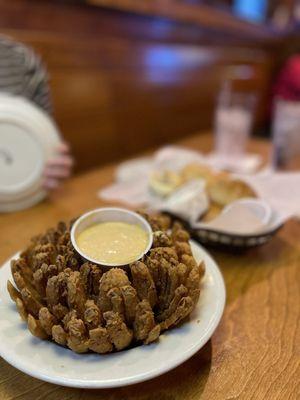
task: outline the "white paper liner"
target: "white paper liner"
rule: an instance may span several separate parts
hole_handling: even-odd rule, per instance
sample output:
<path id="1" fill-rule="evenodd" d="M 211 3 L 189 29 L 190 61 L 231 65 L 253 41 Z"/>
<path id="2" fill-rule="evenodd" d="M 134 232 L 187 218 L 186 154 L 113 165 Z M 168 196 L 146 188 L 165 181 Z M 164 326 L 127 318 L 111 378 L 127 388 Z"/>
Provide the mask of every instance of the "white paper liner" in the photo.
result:
<path id="1" fill-rule="evenodd" d="M 234 173 L 249 174 L 256 172 L 262 163 L 262 157 L 257 154 L 248 153 L 240 157 L 231 157 L 222 156 L 216 153 L 211 153 L 206 157 L 209 164 L 221 169 L 225 169 Z"/>
<path id="2" fill-rule="evenodd" d="M 116 172 L 116 183 L 99 191 L 98 196 L 109 201 L 117 200 L 134 207 L 144 207 L 155 210 L 168 211 L 189 222 L 192 227 L 197 227 L 199 218 L 209 207 L 209 202 L 206 194 L 204 181 L 200 179 L 190 181 L 165 199 L 154 195 L 149 188 L 149 176 L 154 171 L 168 170 L 178 172 L 188 164 L 197 163 L 209 165 L 212 169 L 219 170 L 213 163 L 213 158 L 206 157 L 198 152 L 175 146 L 167 146 L 158 151 L 152 158 L 141 158 L 129 161 L 120 165 Z M 269 223 L 260 233 L 267 233 L 276 229 L 291 217 L 300 217 L 300 173 L 296 172 L 277 173 L 269 169 L 252 175 L 246 174 L 234 175 L 249 184 L 259 196 L 272 207 L 272 217 Z"/>

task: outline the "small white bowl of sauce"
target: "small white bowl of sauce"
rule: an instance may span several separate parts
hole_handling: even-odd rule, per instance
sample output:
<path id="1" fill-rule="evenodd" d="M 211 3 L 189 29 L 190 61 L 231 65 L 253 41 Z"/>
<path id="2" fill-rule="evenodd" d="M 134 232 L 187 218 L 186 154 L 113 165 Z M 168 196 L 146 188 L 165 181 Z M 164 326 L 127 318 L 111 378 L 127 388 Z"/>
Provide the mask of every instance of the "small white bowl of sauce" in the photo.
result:
<path id="1" fill-rule="evenodd" d="M 113 208 L 102 208 L 96 209 L 82 215 L 73 225 L 71 231 L 71 241 L 76 251 L 85 259 L 95 264 L 110 267 L 124 266 L 138 260 L 149 251 L 152 245 L 153 235 L 151 227 L 147 221 L 137 213 L 121 208 Z"/>

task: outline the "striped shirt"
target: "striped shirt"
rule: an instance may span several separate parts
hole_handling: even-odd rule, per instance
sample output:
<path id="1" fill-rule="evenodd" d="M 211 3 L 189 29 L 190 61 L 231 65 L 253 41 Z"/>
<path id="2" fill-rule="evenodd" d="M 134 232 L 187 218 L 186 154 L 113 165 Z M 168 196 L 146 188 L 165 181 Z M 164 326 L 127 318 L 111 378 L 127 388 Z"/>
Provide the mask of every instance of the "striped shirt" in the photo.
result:
<path id="1" fill-rule="evenodd" d="M 0 93 L 3 92 L 24 97 L 35 103 L 50 114 L 52 111 L 50 92 L 47 73 L 39 57 L 35 54 L 33 50 L 20 43 L 16 42 L 9 38 L 1 35 L 0 38 Z"/>

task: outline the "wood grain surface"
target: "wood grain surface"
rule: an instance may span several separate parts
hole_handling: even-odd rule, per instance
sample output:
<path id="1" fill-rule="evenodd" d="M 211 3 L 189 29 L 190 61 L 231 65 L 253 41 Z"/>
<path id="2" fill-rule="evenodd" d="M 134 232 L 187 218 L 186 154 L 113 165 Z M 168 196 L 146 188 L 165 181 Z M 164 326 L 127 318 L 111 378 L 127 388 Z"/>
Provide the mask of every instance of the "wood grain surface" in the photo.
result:
<path id="1" fill-rule="evenodd" d="M 79 172 L 136 154 L 149 148 L 185 137 L 193 132 L 212 128 L 216 99 L 222 82 L 231 74 L 233 65 L 250 65 L 254 74 L 247 81 L 249 85 L 248 91 L 258 93 L 259 99 L 255 120 L 256 127 L 262 128 L 268 118 L 267 107 L 269 100 L 271 78 L 278 55 L 282 55 L 284 46 L 270 32 L 265 39 L 262 28 L 261 40 L 251 34 L 243 36 L 240 21 L 234 30 L 227 28 L 207 10 L 202 19 L 210 21 L 210 25 L 199 26 L 156 16 L 149 16 L 84 4 L 73 4 L 64 1 L 0 0 L 0 32 L 33 47 L 48 68 L 53 99 L 55 119 L 66 141 L 70 143 L 76 161 L 75 170 Z M 251 25 L 256 30 L 260 36 L 260 27 Z M 147 4 L 148 0 L 139 3 Z"/>
<path id="2" fill-rule="evenodd" d="M 188 1 L 165 0 L 163 1 L 149 0 L 145 1 L 135 0 L 85 0 L 89 3 L 97 5 L 102 7 L 106 7 L 121 10 L 125 10 L 144 15 L 152 16 L 154 15 L 172 19 L 191 24 L 193 24 L 210 28 L 216 24 L 221 28 L 234 33 L 239 32 L 240 35 L 248 37 L 250 36 L 258 40 L 268 40 L 273 41 L 284 33 L 276 29 L 272 26 L 267 24 L 257 24 L 238 18 L 226 10 L 208 5 L 204 4 L 200 1 L 194 1 L 192 4 Z"/>
<path id="3" fill-rule="evenodd" d="M 220 400 L 232 399 L 271 400 L 295 400 L 300 398 L 299 378 L 300 374 L 300 331 L 299 320 L 300 298 L 299 294 L 300 282 L 299 276 L 300 258 L 300 222 L 289 221 L 272 241 L 262 247 L 235 254 L 211 251 L 219 265 L 225 280 L 227 291 L 227 300 L 224 314 L 220 324 L 212 338 L 205 347 L 189 360 L 172 371 L 147 382 L 113 390 L 84 390 L 65 388 L 34 379 L 8 365 L 4 360 L 0 360 L 0 400 L 22 399 L 27 400 L 93 400 Z M 55 224 L 58 220 L 71 218 L 91 208 L 103 205 L 96 195 L 97 190 L 113 180 L 114 164 L 71 179 L 59 194 L 29 210 L 0 216 L 0 263 L 25 246 L 30 237 Z M 194 136 L 183 142 L 189 147 L 205 151 L 211 147 L 211 137 L 203 134 Z M 251 145 L 252 150 L 259 151 L 266 156 L 268 152 L 268 143 L 253 141 Z"/>

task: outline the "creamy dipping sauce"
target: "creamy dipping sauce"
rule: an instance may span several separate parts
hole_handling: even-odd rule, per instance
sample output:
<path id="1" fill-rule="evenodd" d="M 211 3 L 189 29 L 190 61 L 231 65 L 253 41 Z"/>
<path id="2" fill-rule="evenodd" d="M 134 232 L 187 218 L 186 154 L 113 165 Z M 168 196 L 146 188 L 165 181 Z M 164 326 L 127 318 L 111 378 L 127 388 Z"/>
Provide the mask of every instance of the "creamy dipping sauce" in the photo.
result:
<path id="1" fill-rule="evenodd" d="M 83 253 L 101 263 L 118 264 L 127 264 L 136 260 L 141 255 L 148 245 L 149 239 L 148 234 L 139 225 L 120 222 L 103 222 L 91 226 L 79 233 L 76 239 L 77 244 Z"/>

